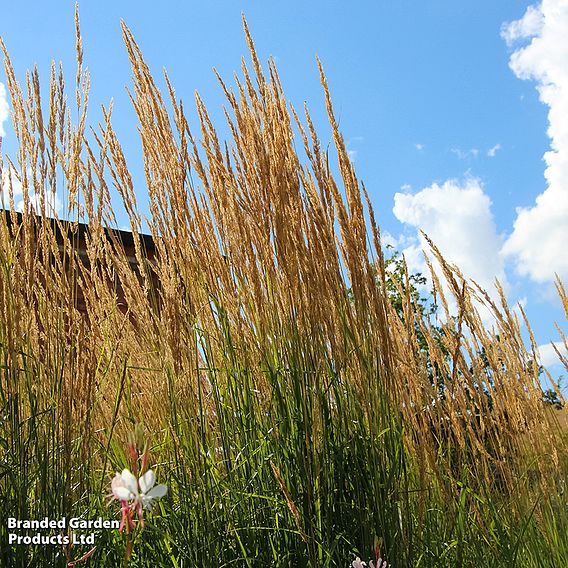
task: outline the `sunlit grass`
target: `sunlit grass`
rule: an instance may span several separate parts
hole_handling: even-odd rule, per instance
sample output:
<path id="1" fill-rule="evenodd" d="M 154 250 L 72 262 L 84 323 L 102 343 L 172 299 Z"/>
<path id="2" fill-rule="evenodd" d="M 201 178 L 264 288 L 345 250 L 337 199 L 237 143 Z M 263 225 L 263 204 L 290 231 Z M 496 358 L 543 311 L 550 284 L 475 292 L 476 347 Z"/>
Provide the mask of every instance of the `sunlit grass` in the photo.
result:
<path id="1" fill-rule="evenodd" d="M 534 344 L 525 347 L 517 318 L 503 300 L 496 305 L 431 248 L 443 272 L 458 313 L 452 313 L 436 281 L 442 323 L 428 320 L 401 274 L 396 306 L 372 208 L 355 174 L 336 122 L 323 70 L 321 76 L 335 151 L 323 150 L 306 108 L 303 118 L 286 102 L 273 61 L 262 71 L 246 26 L 253 71 L 244 68 L 232 90 L 222 82 L 233 140 L 221 142 L 200 98 L 195 98 L 201 133 L 190 132 L 185 112 L 166 76 L 168 100 L 164 100 L 127 26 L 122 27 L 133 74 L 132 100 L 138 116 L 151 217 L 147 221 L 158 251 L 151 263 L 136 238 L 137 269 L 127 259 L 121 243 L 103 228 L 114 220 L 109 188 L 118 189 L 136 235 L 141 226 L 131 177 L 107 108 L 104 121 L 90 133 L 87 128 L 88 75 L 83 71 L 79 41 L 75 109 L 70 114 L 62 75 L 52 74 L 47 103 L 41 104 L 39 76 L 31 73 L 28 93 L 23 95 L 5 51 L 5 68 L 20 148 L 13 170 L 20 173 L 25 200 L 57 189 L 69 195 L 68 217 L 88 222 L 87 263 L 80 257 L 73 231 L 25 209 L 21 218 L 0 215 L 0 503 L 3 518 L 120 518 L 120 508 L 108 498 L 115 473 L 131 466 L 127 449 L 130 432 L 144 428 L 151 466 L 169 490 L 133 535 L 132 566 L 348 566 L 357 557 L 371 559 L 378 538 L 382 557 L 393 567 L 491 566 L 558 567 L 567 564 L 566 440 L 544 407 Z M 89 547 L 10 546 L 4 521 L 0 533 L 0 556 L 16 566 L 62 566 L 85 553 Z M 124 560 L 128 537 L 117 531 L 98 531 L 95 551 L 84 565 L 119 566 Z M 479 317 L 477 296 L 492 310 L 496 325 L 489 331 Z M 86 312 L 78 311 L 76 298 L 85 298 Z M 557 288 L 568 312 L 561 282 Z"/>

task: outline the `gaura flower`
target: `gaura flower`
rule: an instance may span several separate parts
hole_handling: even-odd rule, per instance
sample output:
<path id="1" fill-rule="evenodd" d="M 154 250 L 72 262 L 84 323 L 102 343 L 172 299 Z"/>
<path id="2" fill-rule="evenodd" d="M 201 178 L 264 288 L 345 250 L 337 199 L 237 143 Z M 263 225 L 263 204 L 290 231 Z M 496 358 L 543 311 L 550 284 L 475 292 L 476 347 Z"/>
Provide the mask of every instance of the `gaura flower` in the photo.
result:
<path id="1" fill-rule="evenodd" d="M 130 501 L 136 499 L 138 495 L 138 484 L 135 477 L 128 469 L 124 469 L 121 473 L 117 473 L 111 483 L 112 494 L 118 501 Z"/>
<path id="2" fill-rule="evenodd" d="M 376 567 L 372 559 L 369 563 L 369 568 L 390 568 L 389 567 L 388 563 L 380 558 L 378 558 Z M 366 568 L 367 564 L 358 557 L 352 562 L 352 568 Z"/>
<path id="3" fill-rule="evenodd" d="M 380 557 L 377 561 L 377 563 L 376 568 L 389 568 L 389 565 L 386 560 L 383 561 Z M 375 568 L 375 566 L 372 560 L 369 563 L 369 568 Z"/>
<path id="4" fill-rule="evenodd" d="M 142 504 L 143 509 L 151 510 L 153 505 L 153 500 L 165 496 L 167 492 L 167 486 L 163 484 L 154 486 L 156 479 L 154 472 L 152 470 L 148 470 L 139 480 L 140 491 L 138 498 Z"/>
<path id="5" fill-rule="evenodd" d="M 111 483 L 112 494 L 114 498 L 120 501 L 121 505 L 121 512 L 122 516 L 119 531 L 122 531 L 126 525 L 128 533 L 134 529 L 134 523 L 133 514 L 136 513 L 140 522 L 142 527 L 144 526 L 142 510 L 145 509 L 151 510 L 155 499 L 165 496 L 168 488 L 164 485 L 159 485 L 155 486 L 155 475 L 153 471 L 149 470 L 137 481 L 135 476 L 126 468 L 120 473 L 116 474 Z"/>
<path id="6" fill-rule="evenodd" d="M 115 498 L 120 501 L 133 501 L 133 507 L 140 503 L 144 509 L 152 510 L 153 500 L 165 496 L 167 492 L 167 486 L 162 484 L 155 486 L 156 477 L 153 471 L 149 470 L 137 481 L 134 475 L 128 469 L 124 469 L 121 473 L 117 473 L 111 483 L 112 493 Z"/>

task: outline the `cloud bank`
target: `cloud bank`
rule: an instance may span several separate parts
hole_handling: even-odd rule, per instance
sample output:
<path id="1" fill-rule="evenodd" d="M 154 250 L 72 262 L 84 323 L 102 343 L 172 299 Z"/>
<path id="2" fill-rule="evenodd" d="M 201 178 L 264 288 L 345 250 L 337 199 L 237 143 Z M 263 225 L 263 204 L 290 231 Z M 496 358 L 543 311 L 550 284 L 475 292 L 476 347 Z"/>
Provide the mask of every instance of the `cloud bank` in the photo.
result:
<path id="1" fill-rule="evenodd" d="M 568 0 L 543 0 L 539 5 L 529 7 L 522 18 L 504 25 L 500 34 L 509 46 L 517 46 L 510 56 L 510 67 L 519 79 L 535 81 L 540 99 L 548 108 L 548 133 L 551 148 L 544 154 L 546 187 L 531 206 L 517 209 L 517 215 L 507 239 L 497 234 L 491 210 L 491 202 L 478 179 L 470 178 L 463 182 L 450 180 L 440 185 L 435 183 L 414 194 L 396 193 L 393 211 L 398 220 L 410 227 L 424 230 L 433 240 L 447 259 L 458 265 L 465 275 L 475 280 L 490 293 L 494 290 L 493 282 L 496 277 L 506 286 L 505 263 L 509 262 L 516 267 L 518 273 L 540 283 L 553 281 L 555 273 L 564 279 L 568 278 L 568 255 L 565 250 L 568 239 L 568 39 Z M 410 245 L 406 242 L 404 252 L 412 269 L 425 271 L 420 252 L 429 248 L 416 232 Z M 476 157 L 478 152 L 475 148 L 466 152 L 455 147 L 452 151 L 462 159 Z M 494 157 L 501 148 L 500 143 L 487 150 L 487 156 Z"/>
<path id="2" fill-rule="evenodd" d="M 502 30 L 502 36 L 510 46 L 522 41 L 525 45 L 516 49 L 511 56 L 509 65 L 519 79 L 536 81 L 540 99 L 548 108 L 548 135 L 550 139 L 550 150 L 544 153 L 546 188 L 536 199 L 533 206 L 518 209 L 513 229 L 503 248 L 503 252 L 514 260 L 520 274 L 526 275 L 538 282 L 551 281 L 557 272 L 561 278 L 568 278 L 568 255 L 565 250 L 568 237 L 568 0 L 543 0 L 540 5 L 529 7 L 521 19 L 505 25 Z"/>
<path id="3" fill-rule="evenodd" d="M 552 343 L 540 345 L 539 344 L 538 349 L 540 358 L 540 362 L 543 366 L 547 367 L 561 364 L 560 357 L 559 359 L 558 354 L 554 348 Z M 562 342 L 554 342 L 554 345 L 558 350 L 564 357 L 568 357 L 568 353 L 565 346 Z"/>
<path id="4" fill-rule="evenodd" d="M 478 179 L 469 178 L 462 182 L 450 180 L 441 185 L 435 183 L 414 194 L 402 193 L 395 193 L 393 211 L 398 220 L 417 229 L 422 229 L 433 241 L 447 260 L 458 265 L 464 276 L 472 279 L 490 292 L 494 290 L 494 281 L 496 277 L 506 286 L 503 257 L 500 252 L 502 245 L 502 239 L 497 233 L 491 209 L 491 202 Z M 428 250 L 428 245 L 420 235 L 417 244 L 405 248 L 404 253 L 411 268 L 423 270 L 420 264 L 421 250 Z"/>

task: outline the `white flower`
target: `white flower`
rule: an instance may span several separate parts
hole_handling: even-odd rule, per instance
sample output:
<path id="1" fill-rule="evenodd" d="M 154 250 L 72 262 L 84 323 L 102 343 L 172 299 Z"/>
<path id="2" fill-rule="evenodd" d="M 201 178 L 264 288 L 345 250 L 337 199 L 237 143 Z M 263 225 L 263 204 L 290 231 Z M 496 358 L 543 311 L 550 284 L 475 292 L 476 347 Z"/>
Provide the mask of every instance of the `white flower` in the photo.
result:
<path id="1" fill-rule="evenodd" d="M 145 509 L 151 509 L 153 504 L 153 500 L 165 496 L 167 492 L 167 485 L 159 485 L 155 486 L 156 477 L 153 471 L 149 470 L 137 481 L 134 475 L 128 469 L 124 469 L 121 473 L 117 473 L 111 482 L 112 494 L 117 500 L 124 501 L 133 501 L 132 507 L 136 507 L 140 505 Z"/>
<path id="2" fill-rule="evenodd" d="M 366 568 L 367 564 L 358 557 L 352 563 L 352 568 Z M 389 566 L 387 562 L 382 560 L 380 557 L 377 562 L 376 568 L 389 568 Z M 369 568 L 375 568 L 375 565 L 372 559 L 369 563 Z"/>
<path id="3" fill-rule="evenodd" d="M 167 486 L 162 484 L 154 486 L 156 480 L 154 472 L 152 470 L 148 470 L 139 480 L 140 491 L 138 498 L 142 504 L 143 508 L 151 510 L 153 504 L 152 500 L 165 496 L 167 492 Z"/>
<path id="4" fill-rule="evenodd" d="M 117 473 L 111 483 L 112 494 L 117 499 L 121 501 L 129 501 L 137 498 L 138 494 L 138 484 L 135 477 L 128 469 L 124 469 L 121 473 Z"/>

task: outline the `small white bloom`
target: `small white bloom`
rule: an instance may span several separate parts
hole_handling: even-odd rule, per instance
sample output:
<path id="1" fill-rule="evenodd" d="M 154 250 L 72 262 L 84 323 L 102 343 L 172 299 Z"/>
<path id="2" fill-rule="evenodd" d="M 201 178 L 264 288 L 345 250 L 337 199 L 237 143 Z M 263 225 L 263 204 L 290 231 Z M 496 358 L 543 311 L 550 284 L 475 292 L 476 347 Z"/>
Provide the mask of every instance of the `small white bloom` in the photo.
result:
<path id="1" fill-rule="evenodd" d="M 366 567 L 366 563 L 359 558 L 358 556 L 352 563 L 352 568 L 364 568 Z"/>
<path id="2" fill-rule="evenodd" d="M 155 486 L 156 477 L 153 471 L 149 470 L 137 481 L 134 475 L 128 469 L 124 469 L 121 473 L 117 473 L 111 482 L 112 494 L 117 500 L 124 501 L 133 501 L 132 507 L 141 504 L 144 509 L 151 509 L 153 504 L 153 500 L 157 499 L 166 495 L 167 491 L 167 486 L 162 484 Z"/>
<path id="3" fill-rule="evenodd" d="M 148 470 L 139 480 L 140 492 L 138 498 L 142 504 L 143 508 L 152 510 L 153 500 L 165 496 L 167 492 L 167 486 L 162 484 L 154 486 L 156 480 L 154 472 L 152 470 Z"/>
<path id="4" fill-rule="evenodd" d="M 112 493 L 115 498 L 121 501 L 128 501 L 136 499 L 138 496 L 138 485 L 135 477 L 128 469 L 124 469 L 121 473 L 117 473 L 111 483 Z"/>

